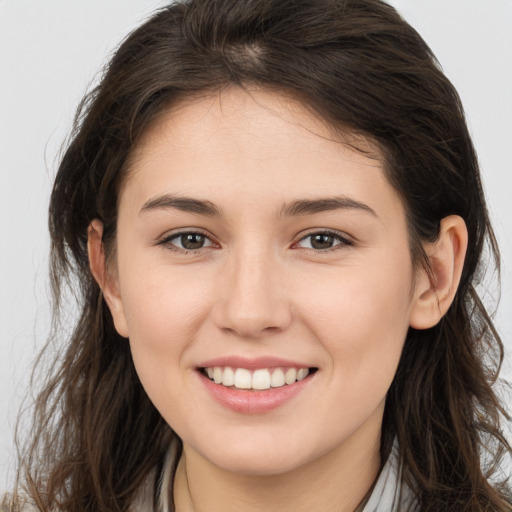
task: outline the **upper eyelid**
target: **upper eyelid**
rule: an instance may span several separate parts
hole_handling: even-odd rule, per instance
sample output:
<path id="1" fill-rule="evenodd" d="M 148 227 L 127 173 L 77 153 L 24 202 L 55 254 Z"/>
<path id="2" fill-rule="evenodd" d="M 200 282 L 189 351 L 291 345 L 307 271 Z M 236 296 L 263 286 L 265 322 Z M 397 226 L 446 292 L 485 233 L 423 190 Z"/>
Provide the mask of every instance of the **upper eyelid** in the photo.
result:
<path id="1" fill-rule="evenodd" d="M 211 234 L 200 228 L 179 228 L 178 230 L 170 231 L 172 232 L 166 231 L 161 235 L 157 237 L 156 242 L 157 244 L 163 242 L 168 241 L 174 238 L 188 234 L 200 234 L 214 243 L 215 239 Z"/>
<path id="2" fill-rule="evenodd" d="M 302 240 L 305 238 L 318 234 L 326 234 L 335 236 L 347 242 L 354 243 L 356 242 L 356 239 L 352 236 L 344 232 L 332 229 L 313 228 L 304 232 L 300 233 L 296 238 L 297 242 Z"/>
<path id="3" fill-rule="evenodd" d="M 358 243 L 352 237 L 336 230 L 318 229 L 309 232 L 301 236 L 291 245 L 291 249 L 304 251 L 318 255 L 325 255 L 325 256 L 334 254 L 341 250 L 344 250 L 355 247 Z M 311 247 L 301 247 L 298 245 L 306 239 L 315 235 L 322 235 L 322 234 L 336 237 L 339 243 L 327 248 L 322 249 L 318 249 Z"/>
<path id="4" fill-rule="evenodd" d="M 194 229 L 181 229 L 178 231 L 171 233 L 167 233 L 158 238 L 153 245 L 163 247 L 167 250 L 179 254 L 198 255 L 207 250 L 215 249 L 219 244 L 215 241 L 213 237 L 208 234 L 203 232 L 201 229 L 196 228 Z M 200 247 L 196 249 L 188 249 L 174 244 L 173 241 L 187 234 L 197 234 L 202 236 L 212 244 L 205 247 Z"/>

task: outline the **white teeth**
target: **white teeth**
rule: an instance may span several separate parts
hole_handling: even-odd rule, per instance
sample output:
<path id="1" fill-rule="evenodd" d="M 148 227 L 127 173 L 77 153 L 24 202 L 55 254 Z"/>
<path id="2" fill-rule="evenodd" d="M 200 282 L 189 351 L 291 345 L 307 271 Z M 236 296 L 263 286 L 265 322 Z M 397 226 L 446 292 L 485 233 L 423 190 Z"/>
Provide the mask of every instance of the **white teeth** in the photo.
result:
<path id="1" fill-rule="evenodd" d="M 291 368 L 287 370 L 285 374 L 285 381 L 287 385 L 294 383 L 296 380 L 297 375 L 297 371 L 293 368 Z"/>
<path id="2" fill-rule="evenodd" d="M 271 379 L 269 371 L 266 369 L 259 369 L 254 372 L 252 376 L 252 388 L 259 390 L 269 389 L 271 385 Z"/>
<path id="3" fill-rule="evenodd" d="M 257 390 L 266 390 L 292 384 L 305 378 L 309 373 L 309 368 L 290 368 L 258 369 L 253 371 L 243 368 L 234 369 L 230 367 L 209 367 L 205 369 L 206 375 L 217 384 L 221 384 L 227 387 L 233 387 L 246 390 L 252 389 Z"/>
<path id="4" fill-rule="evenodd" d="M 218 384 L 221 383 L 222 383 L 223 377 L 223 371 L 221 367 L 215 367 L 213 372 L 213 376 L 214 382 Z"/>
<path id="5" fill-rule="evenodd" d="M 248 369 L 239 368 L 235 370 L 234 381 L 234 387 L 241 389 L 250 389 L 252 384 L 251 373 Z"/>
<path id="6" fill-rule="evenodd" d="M 222 380 L 222 384 L 227 387 L 232 386 L 235 384 L 235 374 L 231 367 L 225 367 Z"/>
<path id="7" fill-rule="evenodd" d="M 285 378 L 283 370 L 279 368 L 277 368 L 277 369 L 273 371 L 271 378 L 271 387 L 280 387 L 284 385 L 285 385 Z"/>
<path id="8" fill-rule="evenodd" d="M 305 368 L 302 368 L 297 371 L 297 381 L 299 381 L 305 378 L 309 373 L 309 369 Z"/>

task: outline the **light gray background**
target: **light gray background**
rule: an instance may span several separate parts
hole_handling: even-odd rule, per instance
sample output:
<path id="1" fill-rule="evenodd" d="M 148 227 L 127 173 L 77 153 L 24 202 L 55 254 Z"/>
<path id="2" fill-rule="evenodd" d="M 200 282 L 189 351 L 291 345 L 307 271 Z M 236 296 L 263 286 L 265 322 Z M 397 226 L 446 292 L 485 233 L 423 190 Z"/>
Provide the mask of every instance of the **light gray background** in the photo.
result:
<path id="1" fill-rule="evenodd" d="M 46 222 L 47 203 L 60 147 L 69 130 L 74 109 L 111 52 L 126 34 L 156 8 L 167 3 L 161 0 L 0 0 L 0 408 L 0 491 L 5 485 L 14 465 L 13 428 L 21 399 L 26 392 L 31 363 L 39 347 L 44 343 L 49 327 L 49 310 L 47 284 L 47 256 L 49 245 Z M 512 162 L 512 0 L 395 0 L 391 2 L 418 29 L 437 55 L 445 71 L 459 91 L 466 109 L 470 127 L 480 158 L 488 203 L 501 247 L 504 262 L 501 303 L 496 319 L 508 351 L 512 351 Z M 509 356 L 505 373 L 511 376 Z"/>

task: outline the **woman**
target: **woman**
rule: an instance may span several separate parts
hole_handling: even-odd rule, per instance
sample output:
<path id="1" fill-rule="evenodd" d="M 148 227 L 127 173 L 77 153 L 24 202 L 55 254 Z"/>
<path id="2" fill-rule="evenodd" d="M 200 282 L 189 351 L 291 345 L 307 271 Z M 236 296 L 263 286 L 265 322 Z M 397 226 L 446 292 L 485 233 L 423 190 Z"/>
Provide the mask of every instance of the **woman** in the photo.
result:
<path id="1" fill-rule="evenodd" d="M 502 351 L 501 342 L 474 288 L 486 243 L 496 259 L 497 250 L 484 202 L 476 160 L 458 97 L 419 35 L 386 4 L 376 0 L 329 1 L 207 0 L 182 2 L 163 9 L 122 43 L 99 86 L 81 104 L 73 137 L 61 163 L 51 198 L 52 274 L 58 308 L 64 280 L 71 277 L 82 295 L 82 313 L 61 363 L 38 400 L 33 443 L 26 451 L 23 469 L 28 495 L 40 510 L 227 510 L 472 510 L 512 510 L 508 490 L 493 476 L 509 446 L 501 433 L 500 416 L 508 417 L 492 389 Z"/>

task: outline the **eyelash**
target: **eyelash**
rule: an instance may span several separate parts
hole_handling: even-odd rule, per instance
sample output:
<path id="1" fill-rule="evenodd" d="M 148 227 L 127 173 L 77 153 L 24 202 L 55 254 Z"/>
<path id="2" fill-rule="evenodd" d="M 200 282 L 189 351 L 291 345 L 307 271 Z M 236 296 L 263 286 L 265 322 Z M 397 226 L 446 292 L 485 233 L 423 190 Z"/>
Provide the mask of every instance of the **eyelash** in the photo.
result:
<path id="1" fill-rule="evenodd" d="M 337 243 L 331 247 L 325 249 L 305 248 L 305 249 L 313 251 L 316 253 L 329 253 L 341 249 L 341 248 L 354 245 L 354 242 L 342 233 L 336 231 L 330 230 L 316 230 L 318 231 L 313 231 L 301 237 L 294 245 L 295 246 L 307 239 L 316 236 L 323 236 L 332 237 Z"/>
<path id="2" fill-rule="evenodd" d="M 195 254 L 199 254 L 204 250 L 216 245 L 207 234 L 199 230 L 192 230 L 174 233 L 158 241 L 156 245 L 162 245 L 174 252 L 190 255 Z M 292 246 L 292 248 L 297 246 L 304 241 L 315 236 L 332 237 L 336 243 L 331 247 L 324 249 L 307 248 L 305 246 L 304 249 L 318 253 L 329 253 L 348 246 L 353 246 L 354 242 L 341 233 L 336 231 L 328 230 L 317 230 L 309 233 L 303 236 L 296 242 Z M 196 249 L 188 249 L 176 246 L 172 241 L 181 239 L 189 235 L 193 235 L 202 237 L 210 242 L 210 245 L 200 247 Z"/>
<path id="3" fill-rule="evenodd" d="M 204 249 L 208 249 L 210 246 L 214 246 L 215 244 L 208 235 L 200 230 L 194 229 L 196 230 L 183 231 L 172 234 L 163 238 L 157 242 L 157 245 L 161 245 L 174 252 L 189 255 L 197 254 L 201 253 Z M 208 246 L 195 249 L 188 249 L 181 247 L 176 246 L 172 241 L 180 239 L 188 235 L 200 236 L 211 243 Z"/>

